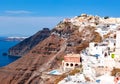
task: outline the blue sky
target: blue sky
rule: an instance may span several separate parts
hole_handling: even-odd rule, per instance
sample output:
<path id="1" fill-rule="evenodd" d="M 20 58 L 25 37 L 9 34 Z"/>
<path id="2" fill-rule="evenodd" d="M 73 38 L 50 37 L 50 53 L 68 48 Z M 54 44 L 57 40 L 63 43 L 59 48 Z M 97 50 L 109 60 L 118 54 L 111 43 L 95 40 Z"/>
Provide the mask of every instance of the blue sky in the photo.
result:
<path id="1" fill-rule="evenodd" d="M 82 14 L 80 13 L 85 13 L 95 15 L 104 16 L 119 17 L 120 15 L 120 10 L 119 12 L 120 6 L 120 0 L 0 0 L 0 35 L 13 35 L 18 34 L 27 35 L 31 35 L 40 30 L 44 27 L 53 28 L 54 28 L 55 25 L 64 18 L 71 17 L 72 17 Z"/>

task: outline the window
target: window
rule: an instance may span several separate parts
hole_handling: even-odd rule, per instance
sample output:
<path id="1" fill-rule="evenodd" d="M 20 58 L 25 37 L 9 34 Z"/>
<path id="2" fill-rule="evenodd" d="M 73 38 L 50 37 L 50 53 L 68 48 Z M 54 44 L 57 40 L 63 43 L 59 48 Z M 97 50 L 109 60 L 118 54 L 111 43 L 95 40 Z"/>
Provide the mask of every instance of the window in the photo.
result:
<path id="1" fill-rule="evenodd" d="M 107 53 L 105 51 L 104 57 L 108 56 L 107 55 Z"/>
<path id="2" fill-rule="evenodd" d="M 73 65 L 71 62 L 70 66 L 72 67 Z"/>
<path id="3" fill-rule="evenodd" d="M 116 45 L 114 42 L 114 47 Z"/>
<path id="4" fill-rule="evenodd" d="M 69 66 L 68 62 L 67 64 L 66 62 L 66 66 Z"/>
<path id="5" fill-rule="evenodd" d="M 75 66 L 78 66 L 78 64 L 75 64 Z"/>

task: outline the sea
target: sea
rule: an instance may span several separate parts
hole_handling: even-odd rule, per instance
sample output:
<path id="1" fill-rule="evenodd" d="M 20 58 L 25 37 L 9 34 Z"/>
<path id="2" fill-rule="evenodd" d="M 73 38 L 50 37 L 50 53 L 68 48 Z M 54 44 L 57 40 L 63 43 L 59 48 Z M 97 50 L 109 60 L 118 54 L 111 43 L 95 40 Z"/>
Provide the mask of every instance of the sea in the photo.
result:
<path id="1" fill-rule="evenodd" d="M 6 41 L 4 38 L 6 37 L 0 37 L 0 67 L 1 67 L 5 66 L 17 60 L 18 58 L 19 60 L 19 57 L 11 56 L 3 55 L 3 53 L 8 53 L 8 49 L 13 46 L 20 42 L 21 41 Z"/>

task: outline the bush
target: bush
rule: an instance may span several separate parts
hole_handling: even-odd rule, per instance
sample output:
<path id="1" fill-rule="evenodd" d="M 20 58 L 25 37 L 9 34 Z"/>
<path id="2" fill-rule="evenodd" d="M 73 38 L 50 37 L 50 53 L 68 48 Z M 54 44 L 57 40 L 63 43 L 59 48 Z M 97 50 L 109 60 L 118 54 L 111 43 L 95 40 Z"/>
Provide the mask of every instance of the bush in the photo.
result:
<path id="1" fill-rule="evenodd" d="M 116 73 L 120 72 L 120 68 L 115 68 L 111 71 L 111 75 L 114 76 L 116 75 Z"/>
<path id="2" fill-rule="evenodd" d="M 75 74 L 80 72 L 80 69 L 76 69 L 72 70 L 69 74 L 70 75 L 75 75 Z"/>
<path id="3" fill-rule="evenodd" d="M 105 16 L 104 19 L 108 19 L 109 17 L 110 16 Z"/>

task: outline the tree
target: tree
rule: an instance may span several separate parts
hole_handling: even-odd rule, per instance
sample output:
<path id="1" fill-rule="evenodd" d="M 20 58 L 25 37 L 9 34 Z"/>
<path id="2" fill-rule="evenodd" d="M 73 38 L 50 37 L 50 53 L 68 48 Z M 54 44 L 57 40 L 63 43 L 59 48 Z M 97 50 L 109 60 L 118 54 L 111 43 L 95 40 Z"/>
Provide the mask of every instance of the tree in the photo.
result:
<path id="1" fill-rule="evenodd" d="M 104 19 L 108 19 L 109 17 L 110 16 L 105 16 Z"/>

